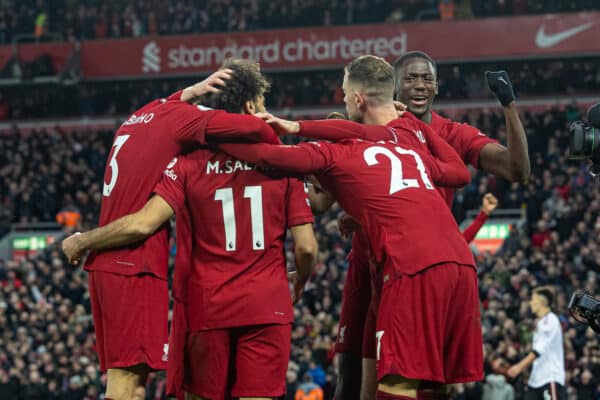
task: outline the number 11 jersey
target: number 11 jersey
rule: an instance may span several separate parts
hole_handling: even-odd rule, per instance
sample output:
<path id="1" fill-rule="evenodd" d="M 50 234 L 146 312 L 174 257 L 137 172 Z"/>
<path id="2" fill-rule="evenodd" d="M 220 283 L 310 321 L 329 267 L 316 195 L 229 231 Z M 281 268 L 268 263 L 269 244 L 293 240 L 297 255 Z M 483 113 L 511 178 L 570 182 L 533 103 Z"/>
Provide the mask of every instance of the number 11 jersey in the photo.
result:
<path id="1" fill-rule="evenodd" d="M 287 228 L 314 222 L 304 185 L 300 179 L 285 176 L 278 172 L 257 170 L 250 164 L 235 159 L 223 153 L 200 149 L 171 163 L 154 192 L 165 199 L 175 211 L 178 221 L 188 210 L 191 223 L 191 263 L 177 264 L 176 269 L 188 266 L 191 271 L 175 271 L 180 276 L 187 276 L 187 320 L 191 331 L 273 323 L 287 324 L 294 320 L 287 278 L 285 243 Z"/>

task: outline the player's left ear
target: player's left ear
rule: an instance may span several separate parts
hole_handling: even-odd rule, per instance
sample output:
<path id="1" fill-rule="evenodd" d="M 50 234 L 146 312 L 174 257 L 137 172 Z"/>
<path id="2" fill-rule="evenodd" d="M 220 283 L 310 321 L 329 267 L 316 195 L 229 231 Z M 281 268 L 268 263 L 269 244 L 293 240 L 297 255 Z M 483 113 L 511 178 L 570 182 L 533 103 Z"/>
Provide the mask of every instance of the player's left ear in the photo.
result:
<path id="1" fill-rule="evenodd" d="M 437 78 L 436 76 L 435 83 L 435 95 L 437 96 L 439 91 L 439 87 Z"/>
<path id="2" fill-rule="evenodd" d="M 359 110 L 364 111 L 366 110 L 367 106 L 367 104 L 365 96 L 361 93 L 357 91 L 354 92 L 356 105 Z"/>

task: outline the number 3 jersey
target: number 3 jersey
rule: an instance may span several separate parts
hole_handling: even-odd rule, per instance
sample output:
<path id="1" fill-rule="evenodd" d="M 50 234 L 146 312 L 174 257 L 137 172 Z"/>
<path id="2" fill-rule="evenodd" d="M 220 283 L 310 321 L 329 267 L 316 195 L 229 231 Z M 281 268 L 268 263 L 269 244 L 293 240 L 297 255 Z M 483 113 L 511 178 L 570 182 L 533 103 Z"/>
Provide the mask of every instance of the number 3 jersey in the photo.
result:
<path id="1" fill-rule="evenodd" d="M 171 163 L 154 191 L 169 203 L 179 218 L 189 212 L 191 233 L 191 263 L 177 264 L 175 268 L 190 266 L 190 272 L 176 271 L 179 276 L 188 276 L 187 289 L 187 318 L 191 330 L 200 330 L 272 323 L 289 323 L 294 319 L 287 277 L 285 243 L 287 228 L 314 222 L 303 182 L 297 178 L 284 176 L 278 172 L 258 170 L 248 163 L 234 159 L 223 153 L 200 149 Z"/>
<path id="2" fill-rule="evenodd" d="M 123 216 L 140 210 L 148 200 L 167 165 L 175 156 L 186 150 L 210 140 L 218 138 L 223 141 L 245 139 L 256 141 L 261 139 L 268 140 L 270 134 L 277 139 L 273 131 L 262 121 L 252 116 L 231 114 L 218 110 L 208 110 L 179 101 L 181 92 L 177 92 L 167 99 L 159 99 L 149 103 L 135 112 L 118 128 L 106 165 L 99 225 L 103 226 Z M 163 279 L 167 279 L 168 262 L 168 223 L 144 241 L 137 244 L 112 250 L 91 253 L 85 264 L 86 270 L 96 270 L 126 275 L 149 273 Z"/>

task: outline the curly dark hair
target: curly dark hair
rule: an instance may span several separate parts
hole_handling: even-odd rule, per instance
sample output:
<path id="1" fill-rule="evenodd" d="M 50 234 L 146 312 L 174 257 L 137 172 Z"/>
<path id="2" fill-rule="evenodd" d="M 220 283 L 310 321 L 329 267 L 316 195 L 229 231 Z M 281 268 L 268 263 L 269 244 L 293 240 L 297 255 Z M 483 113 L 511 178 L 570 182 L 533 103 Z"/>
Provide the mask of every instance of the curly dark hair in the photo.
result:
<path id="1" fill-rule="evenodd" d="M 233 71 L 232 77 L 227 81 L 225 86 L 217 93 L 212 93 L 207 95 L 201 100 L 201 104 L 215 109 L 221 109 L 231 113 L 240 113 L 243 109 L 244 104 L 248 101 L 256 101 L 269 90 L 270 84 L 266 77 L 261 72 L 259 63 L 250 60 L 240 59 L 228 59 L 222 64 L 221 69 L 229 68 Z"/>

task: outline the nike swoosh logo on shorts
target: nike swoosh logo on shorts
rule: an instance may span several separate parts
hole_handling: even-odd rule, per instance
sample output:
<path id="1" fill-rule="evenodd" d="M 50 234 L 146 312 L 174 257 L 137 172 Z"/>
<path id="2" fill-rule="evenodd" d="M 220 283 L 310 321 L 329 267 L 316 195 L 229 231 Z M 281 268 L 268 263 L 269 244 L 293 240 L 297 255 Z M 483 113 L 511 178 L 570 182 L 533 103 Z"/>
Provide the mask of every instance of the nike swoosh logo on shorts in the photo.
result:
<path id="1" fill-rule="evenodd" d="M 590 28 L 594 24 L 590 22 L 590 23 L 583 24 L 557 33 L 551 34 L 546 34 L 544 25 L 540 26 L 537 32 L 535 40 L 537 47 L 542 48 L 546 48 L 551 47 L 569 38 Z"/>

